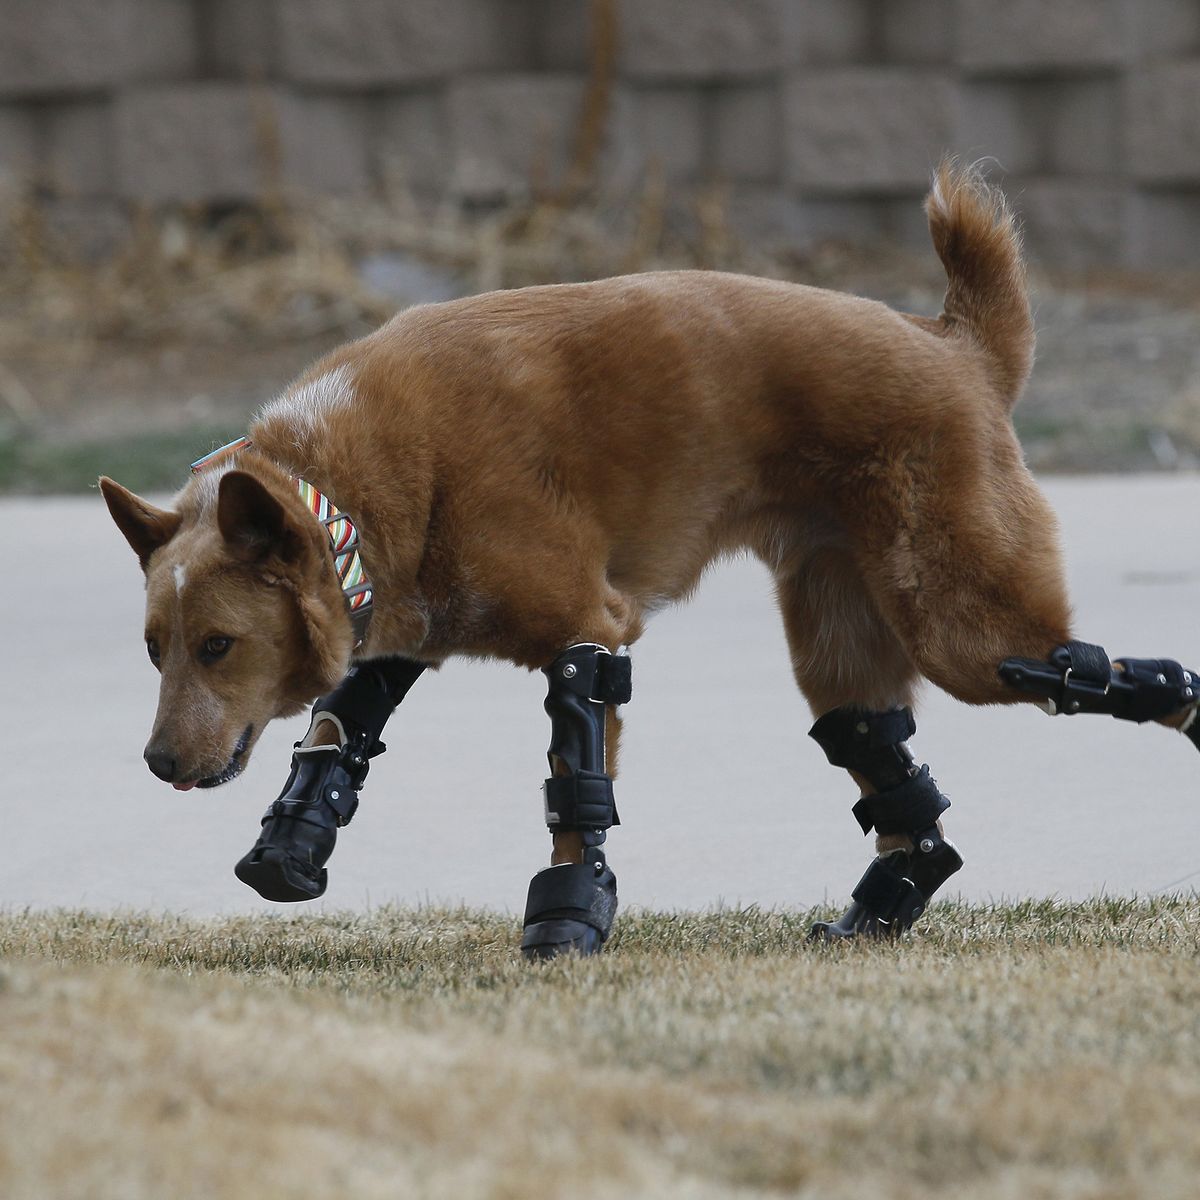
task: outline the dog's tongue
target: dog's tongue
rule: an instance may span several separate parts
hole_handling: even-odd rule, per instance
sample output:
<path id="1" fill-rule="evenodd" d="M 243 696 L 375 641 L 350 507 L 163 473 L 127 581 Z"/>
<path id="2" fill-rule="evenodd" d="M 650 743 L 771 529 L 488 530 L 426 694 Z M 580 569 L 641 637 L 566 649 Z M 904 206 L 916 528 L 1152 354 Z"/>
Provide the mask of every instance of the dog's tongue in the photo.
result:
<path id="1" fill-rule="evenodd" d="M 195 781 L 187 782 L 181 783 L 177 782 L 172 784 L 175 790 L 182 791 L 186 791 L 190 790 L 196 786 Z"/>

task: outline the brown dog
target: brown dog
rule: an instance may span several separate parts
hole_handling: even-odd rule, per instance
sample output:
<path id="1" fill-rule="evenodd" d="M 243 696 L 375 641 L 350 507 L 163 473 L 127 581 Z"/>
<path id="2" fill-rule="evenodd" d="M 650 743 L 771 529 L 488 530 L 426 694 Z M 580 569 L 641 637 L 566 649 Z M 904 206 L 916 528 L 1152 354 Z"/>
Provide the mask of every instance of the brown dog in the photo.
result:
<path id="1" fill-rule="evenodd" d="M 866 812 L 896 875 L 923 895 L 897 914 L 867 888 L 874 918 L 854 915 L 855 931 L 904 928 L 937 884 L 909 861 L 927 841 L 941 855 L 939 792 L 903 750 L 912 722 L 896 724 L 922 675 L 969 704 L 1035 699 L 1068 710 L 1092 675 L 1098 696 L 1131 692 L 1137 672 L 1102 662 L 1072 641 L 1054 516 L 1025 467 L 1009 416 L 1030 371 L 1034 336 L 1017 236 L 1005 201 L 968 172 L 942 167 L 926 204 L 932 237 L 949 279 L 943 314 L 935 320 L 898 313 L 873 301 L 798 285 L 710 272 L 672 272 L 495 293 L 406 310 L 373 334 L 330 353 L 259 415 L 245 448 L 199 472 L 164 511 L 104 478 L 100 484 L 114 519 L 139 556 L 147 578 L 146 640 L 163 680 L 147 761 L 178 787 L 221 782 L 239 772 L 264 725 L 339 684 L 351 663 L 395 657 L 435 666 L 450 655 L 485 655 L 549 671 L 566 649 L 585 644 L 614 651 L 639 639 L 647 613 L 687 596 L 714 557 L 746 547 L 773 571 L 797 681 L 815 713 L 860 716 L 842 731 L 813 730 L 834 763 L 849 767 L 866 795 L 896 800 L 897 821 Z M 357 648 L 325 533 L 297 492 L 296 477 L 308 481 L 357 521 L 376 614 L 364 643 Z M 603 822 L 575 820 L 555 828 L 555 863 L 602 863 Z M 1151 717 L 1182 727 L 1197 710 L 1179 675 L 1177 703 Z M 606 766 L 551 754 L 557 777 Z M 327 725 L 313 744 L 346 742 L 345 731 Z M 1030 660 L 1025 669 L 997 670 L 1013 655 Z M 616 723 L 605 726 L 611 775 Z"/>

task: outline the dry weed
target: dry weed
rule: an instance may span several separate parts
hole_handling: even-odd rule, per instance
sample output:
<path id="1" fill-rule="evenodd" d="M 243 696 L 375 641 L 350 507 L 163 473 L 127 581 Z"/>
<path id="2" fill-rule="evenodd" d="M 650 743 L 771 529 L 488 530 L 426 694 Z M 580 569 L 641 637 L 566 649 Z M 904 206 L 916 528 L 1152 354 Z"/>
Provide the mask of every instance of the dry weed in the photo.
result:
<path id="1" fill-rule="evenodd" d="M 325 336 L 353 337 L 375 326 L 394 312 L 398 298 L 374 293 L 359 268 L 365 257 L 392 252 L 444 270 L 460 282 L 463 293 L 540 283 L 580 280 L 651 269 L 696 267 L 735 270 L 818 283 L 839 280 L 870 262 L 871 273 L 912 281 L 910 256 L 828 244 L 807 254 L 758 248 L 733 234 L 724 189 L 716 185 L 683 194 L 671 193 L 652 171 L 640 191 L 618 197 L 552 195 L 478 211 L 450 204 L 424 208 L 397 185 L 380 198 L 248 205 L 223 213 L 200 207 L 140 211 L 127 238 L 104 258 L 86 260 L 47 223 L 42 207 L 31 199 L 10 203 L 0 214 L 0 353 L 24 354 L 61 343 L 260 345 Z"/>

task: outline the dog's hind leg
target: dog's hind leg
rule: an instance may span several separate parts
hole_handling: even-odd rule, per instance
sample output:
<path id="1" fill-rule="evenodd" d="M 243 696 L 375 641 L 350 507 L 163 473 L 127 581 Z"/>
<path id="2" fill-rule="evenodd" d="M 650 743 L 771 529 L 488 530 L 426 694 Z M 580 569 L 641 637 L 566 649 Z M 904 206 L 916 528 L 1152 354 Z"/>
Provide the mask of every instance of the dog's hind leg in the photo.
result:
<path id="1" fill-rule="evenodd" d="M 1136 722 L 1153 721 L 1180 730 L 1200 748 L 1200 693 L 1195 672 L 1170 659 L 1111 659 L 1103 648 L 1074 639 L 1052 512 L 1032 482 L 1017 473 L 982 506 L 964 488 L 952 509 L 934 492 L 925 507 L 914 502 L 893 525 L 882 519 L 861 535 L 865 542 L 856 555 L 872 598 L 919 673 L 961 701 L 974 705 L 1036 701 L 1050 713 L 1097 712 Z"/>
<path id="2" fill-rule="evenodd" d="M 615 749 L 614 706 L 627 702 L 631 693 L 631 659 L 613 653 L 598 643 L 585 642 L 569 647 L 543 669 L 549 683 L 545 707 L 553 725 L 548 756 L 552 776 L 544 782 L 545 816 L 555 844 L 552 865 L 533 876 L 528 893 L 521 949 L 527 959 L 552 958 L 564 953 L 590 954 L 599 951 L 611 931 L 617 903 L 616 880 L 603 851 L 608 829 L 619 822 L 615 807 L 609 748 Z"/>
<path id="3" fill-rule="evenodd" d="M 1052 715 L 1091 712 L 1140 723 L 1152 721 L 1181 731 L 1200 749 L 1200 674 L 1171 659 L 1111 658 L 1102 647 L 1074 639 L 1052 512 L 1032 481 L 1010 480 L 1011 496 L 985 519 L 960 519 L 952 525 L 910 514 L 908 534 L 862 555 L 871 592 L 921 674 L 959 700 L 972 704 L 1037 703 Z"/>
<path id="4" fill-rule="evenodd" d="M 910 703 L 918 671 L 876 607 L 849 554 L 837 549 L 822 549 L 806 560 L 800 569 L 777 575 L 777 595 L 784 621 L 796 679 L 818 718 L 810 732 L 833 765 L 848 769 L 862 793 L 852 812 L 866 835 L 875 832 L 877 855 L 853 891 L 853 901 L 840 920 L 815 924 L 812 936 L 829 939 L 894 936 L 910 928 L 941 884 L 963 865 L 955 847 L 943 838 L 940 817 L 949 805 L 926 766 L 917 767 L 906 745 L 916 728 Z"/>
<path id="5" fill-rule="evenodd" d="M 290 902 L 319 898 L 327 888 L 327 862 L 335 846 L 338 829 L 349 823 L 358 806 L 358 795 L 369 769 L 369 760 L 386 750 L 379 738 L 388 719 L 425 668 L 424 664 L 398 657 L 371 660 L 354 666 L 333 692 L 316 700 L 308 734 L 294 748 L 291 773 L 279 798 L 267 809 L 256 845 L 236 864 L 235 875 L 269 901 Z"/>

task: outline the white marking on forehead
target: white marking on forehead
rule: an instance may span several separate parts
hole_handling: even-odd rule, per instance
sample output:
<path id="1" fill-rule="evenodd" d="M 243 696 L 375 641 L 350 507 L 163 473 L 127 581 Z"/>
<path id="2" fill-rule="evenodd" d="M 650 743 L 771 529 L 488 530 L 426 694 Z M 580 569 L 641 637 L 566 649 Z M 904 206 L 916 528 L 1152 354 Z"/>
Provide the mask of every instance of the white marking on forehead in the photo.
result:
<path id="1" fill-rule="evenodd" d="M 259 415 L 259 420 L 278 420 L 290 426 L 297 436 L 324 432 L 328 418 L 333 412 L 349 407 L 354 399 L 354 378 L 348 365 L 343 364 L 305 383 L 266 405 Z"/>
<path id="2" fill-rule="evenodd" d="M 173 569 L 173 577 L 177 593 L 182 593 L 186 582 L 186 569 L 184 564 L 178 562 Z"/>

